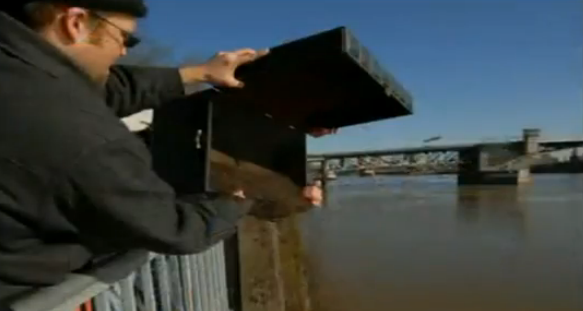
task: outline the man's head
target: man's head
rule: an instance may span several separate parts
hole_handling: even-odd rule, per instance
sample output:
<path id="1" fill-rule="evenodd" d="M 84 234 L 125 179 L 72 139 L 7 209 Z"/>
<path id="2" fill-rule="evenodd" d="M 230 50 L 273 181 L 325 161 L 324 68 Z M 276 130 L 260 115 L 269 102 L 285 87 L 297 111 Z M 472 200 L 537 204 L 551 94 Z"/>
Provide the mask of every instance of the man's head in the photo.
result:
<path id="1" fill-rule="evenodd" d="M 14 1 L 10 3 L 21 2 L 20 6 L 4 10 L 31 28 L 70 57 L 95 80 L 100 83 L 104 83 L 109 73 L 109 69 L 119 58 L 127 53 L 127 49 L 140 42 L 133 34 L 136 29 L 137 19 L 146 15 L 146 8 L 142 0 L 58 0 Z"/>

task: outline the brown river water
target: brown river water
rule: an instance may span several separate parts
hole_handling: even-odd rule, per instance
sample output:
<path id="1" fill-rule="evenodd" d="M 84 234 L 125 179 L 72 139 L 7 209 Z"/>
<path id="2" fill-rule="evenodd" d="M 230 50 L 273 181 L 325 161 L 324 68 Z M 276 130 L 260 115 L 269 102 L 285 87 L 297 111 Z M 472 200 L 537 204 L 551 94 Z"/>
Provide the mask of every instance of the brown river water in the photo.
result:
<path id="1" fill-rule="evenodd" d="M 302 223 L 307 248 L 312 302 L 314 311 L 583 311 L 583 175 L 535 175 L 534 184 L 518 187 L 498 186 L 457 188 L 455 176 L 373 177 L 342 177 L 328 185 L 326 207 L 305 214 Z"/>

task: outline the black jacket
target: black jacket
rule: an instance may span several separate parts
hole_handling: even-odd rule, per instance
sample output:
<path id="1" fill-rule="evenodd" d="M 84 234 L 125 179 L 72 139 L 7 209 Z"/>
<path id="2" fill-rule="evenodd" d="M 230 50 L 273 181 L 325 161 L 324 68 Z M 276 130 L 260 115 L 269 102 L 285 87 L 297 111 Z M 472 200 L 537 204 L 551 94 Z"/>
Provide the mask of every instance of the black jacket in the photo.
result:
<path id="1" fill-rule="evenodd" d="M 133 249 L 145 249 L 159 253 L 182 254 L 198 252 L 235 232 L 237 220 L 247 212 L 250 202 L 241 202 L 229 196 L 213 196 L 197 194 L 177 198 L 173 190 L 152 171 L 150 155 L 146 147 L 118 118 L 149 108 L 153 108 L 175 97 L 183 95 L 183 87 L 177 69 L 124 67 L 113 67 L 106 93 L 98 87 L 65 56 L 27 28 L 0 12 L 0 301 L 8 301 L 34 288 L 59 283 L 66 274 L 85 267 L 101 255 Z"/>

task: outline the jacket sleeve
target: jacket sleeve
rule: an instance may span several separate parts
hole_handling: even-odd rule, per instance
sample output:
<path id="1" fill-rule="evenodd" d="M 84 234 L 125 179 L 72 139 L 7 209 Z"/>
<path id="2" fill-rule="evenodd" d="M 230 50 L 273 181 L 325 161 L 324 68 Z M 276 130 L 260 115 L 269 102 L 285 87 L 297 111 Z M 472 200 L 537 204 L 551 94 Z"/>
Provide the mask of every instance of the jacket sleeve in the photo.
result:
<path id="1" fill-rule="evenodd" d="M 172 101 L 185 95 L 184 86 L 177 68 L 151 67 L 117 65 L 110 68 L 110 75 L 106 84 L 106 100 L 107 104 L 115 113 L 118 117 L 123 118 L 147 109 L 154 109 L 166 102 Z"/>
<path id="2" fill-rule="evenodd" d="M 100 246 L 115 250 L 142 249 L 160 253 L 173 254 L 190 254 L 199 252 L 235 233 L 238 220 L 250 210 L 251 201 L 236 199 L 229 195 L 209 194 L 194 194 L 177 198 L 172 188 L 157 176 L 150 168 L 150 159 L 146 148 L 136 139 L 126 139 L 111 142 L 84 156 L 76 162 L 68 177 L 68 183 L 75 199 L 69 205 L 69 213 L 80 233 L 90 241 L 99 241 Z"/>

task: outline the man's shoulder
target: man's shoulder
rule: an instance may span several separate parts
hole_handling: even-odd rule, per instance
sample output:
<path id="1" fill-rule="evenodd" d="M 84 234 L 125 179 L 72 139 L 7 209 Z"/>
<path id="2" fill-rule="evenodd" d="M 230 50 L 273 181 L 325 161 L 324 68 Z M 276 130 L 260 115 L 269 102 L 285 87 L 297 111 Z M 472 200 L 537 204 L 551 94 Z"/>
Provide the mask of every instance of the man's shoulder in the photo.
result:
<path id="1" fill-rule="evenodd" d="M 55 72 L 46 71 L 43 69 L 16 58 L 8 56 L 0 51 L 0 79 L 2 79 L 0 86 L 0 95 L 2 99 L 10 104 L 15 103 L 12 99 L 18 100 L 17 104 L 22 105 L 34 100 L 34 105 L 39 99 L 45 101 L 51 99 L 55 96 L 60 96 L 62 100 L 72 100 L 75 96 L 82 95 L 87 92 L 86 88 L 81 88 L 80 79 L 74 79 L 71 75 L 64 72 L 58 76 Z"/>
<path id="2" fill-rule="evenodd" d="M 102 99 L 94 93 L 81 91 L 73 85 L 65 85 L 66 80 L 51 77 L 42 72 L 37 72 L 0 61 L 0 77 L 3 81 L 0 90 L 0 157 L 10 156 L 41 165 L 62 165 L 74 160 L 83 153 L 115 140 L 131 138 L 132 134 L 127 128 L 108 108 Z M 8 77 L 5 70 L 8 66 L 12 66 L 16 74 Z"/>

